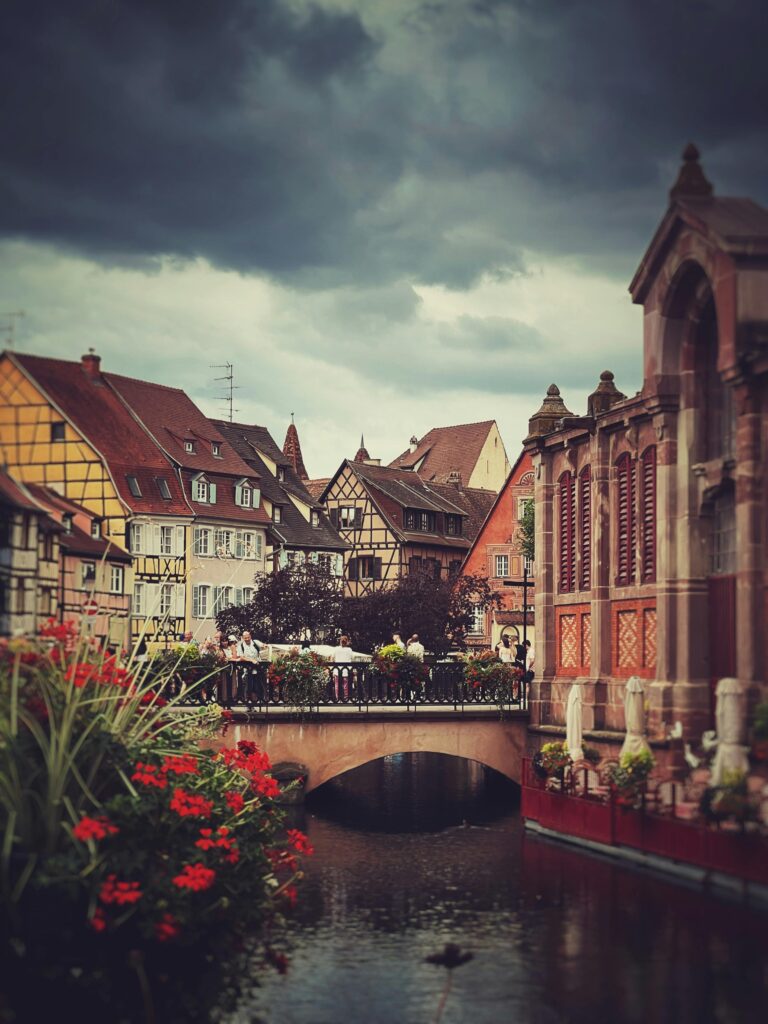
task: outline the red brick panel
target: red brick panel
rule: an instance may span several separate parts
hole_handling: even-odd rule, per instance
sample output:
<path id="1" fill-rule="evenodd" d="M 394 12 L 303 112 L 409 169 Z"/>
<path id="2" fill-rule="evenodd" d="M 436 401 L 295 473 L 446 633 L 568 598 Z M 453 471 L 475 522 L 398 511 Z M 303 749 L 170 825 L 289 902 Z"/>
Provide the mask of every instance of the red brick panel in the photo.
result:
<path id="1" fill-rule="evenodd" d="M 574 676 L 588 674 L 590 663 L 591 622 L 589 605 L 571 605 L 556 609 L 557 675 Z"/>

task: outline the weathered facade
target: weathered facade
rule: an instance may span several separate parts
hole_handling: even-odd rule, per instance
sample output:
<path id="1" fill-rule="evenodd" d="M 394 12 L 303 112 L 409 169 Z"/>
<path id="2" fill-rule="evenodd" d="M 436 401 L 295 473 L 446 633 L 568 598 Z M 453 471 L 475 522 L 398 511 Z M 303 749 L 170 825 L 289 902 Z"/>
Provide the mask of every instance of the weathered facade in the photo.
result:
<path id="1" fill-rule="evenodd" d="M 646 678 L 651 732 L 661 736 L 677 721 L 686 737 L 696 737 L 712 723 L 713 683 L 724 676 L 737 676 L 752 695 L 765 682 L 768 597 L 766 455 L 768 451 L 768 212 L 746 199 L 716 198 L 701 169 L 695 147 L 689 147 L 669 207 L 630 287 L 632 299 L 644 307 L 644 384 L 641 392 L 628 399 L 617 390 L 611 373 L 603 373 L 584 417 L 570 414 L 553 384 L 540 411 L 532 417 L 526 445 L 535 473 L 537 672 L 531 699 L 533 723 L 562 723 L 568 688 L 575 677 L 584 679 L 586 727 L 619 731 L 623 728 L 623 693 L 629 675 Z"/>
<path id="2" fill-rule="evenodd" d="M 462 567 L 462 574 L 485 576 L 502 602 L 499 608 L 478 608 L 473 629 L 467 640 L 474 647 L 494 647 L 505 634 L 514 645 L 526 638 L 533 642 L 535 629 L 533 571 L 533 562 L 522 557 L 521 548 L 521 525 L 526 505 L 533 502 L 534 476 L 530 455 L 524 451 L 517 460 L 472 545 Z M 530 588 L 512 585 L 529 580 L 531 584 Z"/>

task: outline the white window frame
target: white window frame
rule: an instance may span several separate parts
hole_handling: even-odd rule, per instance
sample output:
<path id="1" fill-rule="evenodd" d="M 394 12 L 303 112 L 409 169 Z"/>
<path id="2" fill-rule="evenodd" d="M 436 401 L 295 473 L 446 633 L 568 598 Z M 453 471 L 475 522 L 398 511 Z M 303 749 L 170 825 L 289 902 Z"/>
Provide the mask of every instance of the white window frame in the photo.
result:
<path id="1" fill-rule="evenodd" d="M 281 506 L 277 504 L 273 506 L 273 522 L 278 524 L 282 522 L 282 511 Z"/>
<path id="2" fill-rule="evenodd" d="M 232 557 L 235 538 L 235 532 L 230 529 L 219 527 L 214 528 L 214 549 L 217 557 Z"/>
<path id="3" fill-rule="evenodd" d="M 234 600 L 233 588 L 230 586 L 213 586 L 213 598 L 211 612 L 211 617 L 215 617 L 225 608 L 233 604 Z"/>
<path id="4" fill-rule="evenodd" d="M 174 553 L 174 532 L 175 528 L 172 526 L 160 525 L 160 549 L 158 553 L 165 556 L 172 556 Z"/>
<path id="5" fill-rule="evenodd" d="M 494 578 L 509 578 L 510 572 L 510 559 L 509 554 L 494 554 Z"/>
<path id="6" fill-rule="evenodd" d="M 173 615 L 174 611 L 174 591 L 173 584 L 167 583 L 161 583 L 159 592 L 158 615 L 162 618 Z"/>
<path id="7" fill-rule="evenodd" d="M 133 554 L 146 554 L 145 535 L 146 523 L 135 523 L 131 523 L 130 542 L 130 552 Z"/>
<path id="8" fill-rule="evenodd" d="M 91 525 L 90 534 L 92 538 L 97 539 L 101 539 L 101 523 L 97 520 L 92 520 Z"/>
<path id="9" fill-rule="evenodd" d="M 193 500 L 200 503 L 210 503 L 210 484 L 206 479 L 202 478 L 193 480 Z"/>
<path id="10" fill-rule="evenodd" d="M 140 616 L 145 614 L 146 583 L 141 582 L 134 583 L 131 607 L 131 614 L 135 616 Z"/>
<path id="11" fill-rule="evenodd" d="M 254 588 L 250 587 L 242 587 L 242 604 L 244 605 L 248 604 L 252 600 L 254 593 Z"/>
<path id="12" fill-rule="evenodd" d="M 468 631 L 468 635 L 475 636 L 480 636 L 485 634 L 485 609 L 483 605 L 475 603 L 472 607 L 472 619 Z"/>
<path id="13" fill-rule="evenodd" d="M 213 457 L 217 457 L 218 458 L 222 457 L 221 454 L 221 447 L 220 443 L 216 442 L 212 442 L 211 445 L 212 453 Z"/>
<path id="14" fill-rule="evenodd" d="M 185 452 L 191 454 L 195 454 L 195 446 L 194 441 L 188 440 L 184 440 L 184 448 Z"/>
<path id="15" fill-rule="evenodd" d="M 123 566 L 112 565 L 110 568 L 110 581 L 109 590 L 110 594 L 122 595 L 124 592 L 125 571 Z"/>
<path id="16" fill-rule="evenodd" d="M 207 584 L 193 585 L 192 592 L 192 616 L 195 618 L 206 619 L 210 618 L 209 610 L 211 593 L 211 587 Z"/>
<path id="17" fill-rule="evenodd" d="M 339 505 L 339 529 L 354 529 L 357 517 L 357 507 L 354 505 Z"/>
<path id="18" fill-rule="evenodd" d="M 211 527 L 195 527 L 193 535 L 193 555 L 200 557 L 213 557 Z"/>
<path id="19" fill-rule="evenodd" d="M 310 514 L 311 520 L 311 526 L 314 528 L 320 528 L 320 515 L 317 510 L 313 509 Z"/>

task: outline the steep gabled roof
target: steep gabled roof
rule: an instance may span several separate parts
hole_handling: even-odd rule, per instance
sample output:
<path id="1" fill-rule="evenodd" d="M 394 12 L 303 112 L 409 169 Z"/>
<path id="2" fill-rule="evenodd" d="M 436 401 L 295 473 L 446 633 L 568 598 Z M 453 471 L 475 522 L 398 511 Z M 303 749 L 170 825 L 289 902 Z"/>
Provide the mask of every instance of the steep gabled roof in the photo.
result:
<path id="1" fill-rule="evenodd" d="M 155 513 L 187 516 L 191 514 L 171 465 L 145 429 L 141 426 L 103 375 L 89 376 L 81 363 L 19 353 L 7 353 L 8 357 L 43 393 L 94 449 L 103 457 L 121 499 L 126 507 L 137 513 Z M 170 500 L 162 499 L 156 484 L 158 477 L 165 477 L 171 496 Z M 131 494 L 127 481 L 128 476 L 136 477 L 143 495 L 138 498 Z"/>
<path id="2" fill-rule="evenodd" d="M 318 503 L 309 491 L 294 469 L 292 464 L 276 444 L 266 428 L 261 426 L 214 420 L 214 424 L 227 438 L 243 460 L 250 463 L 252 454 L 259 456 L 258 463 L 268 475 L 269 471 L 261 458 L 261 453 L 284 471 L 284 480 L 277 483 L 281 489 L 295 495 L 297 499 L 312 507 L 318 507 Z M 279 498 L 272 499 L 278 501 L 288 501 L 288 497 L 284 494 Z"/>
<path id="3" fill-rule="evenodd" d="M 47 510 L 41 505 L 32 492 L 31 485 L 24 484 L 13 477 L 4 469 L 0 466 L 0 505 L 17 509 L 38 513 L 47 514 Z"/>
<path id="4" fill-rule="evenodd" d="M 465 484 L 469 482 L 489 433 L 496 421 L 490 420 L 476 423 L 435 428 L 429 431 L 418 443 L 414 451 L 407 450 L 390 463 L 391 468 L 414 469 L 426 480 L 441 483 L 449 482 L 452 474 L 459 473 L 461 482 Z"/>
<path id="5" fill-rule="evenodd" d="M 69 531 L 63 529 L 60 539 L 61 546 L 71 554 L 88 557 L 98 560 L 105 559 L 130 563 L 133 557 L 124 549 L 110 540 L 101 536 L 95 537 L 81 529 L 74 521 Z M 91 520 L 97 520 L 101 518 L 81 505 L 62 496 L 52 489 L 36 484 L 28 484 L 28 488 L 34 496 L 52 515 L 59 523 L 58 517 L 64 514 L 79 514 L 87 516 Z"/>
<path id="6" fill-rule="evenodd" d="M 292 419 L 292 423 L 288 426 L 283 448 L 283 453 L 290 463 L 293 470 L 299 479 L 303 481 L 309 478 L 304 463 L 297 429 Z"/>

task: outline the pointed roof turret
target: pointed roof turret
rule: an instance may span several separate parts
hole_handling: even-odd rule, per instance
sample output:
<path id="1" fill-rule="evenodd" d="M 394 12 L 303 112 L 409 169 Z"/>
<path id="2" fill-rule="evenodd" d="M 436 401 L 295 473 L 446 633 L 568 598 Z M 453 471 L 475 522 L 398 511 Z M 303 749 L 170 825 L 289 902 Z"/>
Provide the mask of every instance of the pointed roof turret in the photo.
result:
<path id="1" fill-rule="evenodd" d="M 588 415 L 593 417 L 608 410 L 616 403 L 627 397 L 619 391 L 614 382 L 614 374 L 608 370 L 601 372 L 599 382 L 596 388 L 588 397 Z"/>
<path id="2" fill-rule="evenodd" d="M 560 391 L 556 384 L 551 384 L 540 408 L 529 420 L 529 429 L 528 438 L 530 439 L 544 435 L 554 430 L 557 422 L 565 417 L 573 416 L 573 413 L 568 410 L 561 396 Z"/>
<path id="3" fill-rule="evenodd" d="M 361 433 L 360 446 L 354 458 L 353 462 L 361 463 L 370 461 L 370 456 L 365 446 L 363 433 L 362 435 Z"/>
<path id="4" fill-rule="evenodd" d="M 700 152 L 693 143 L 688 143 L 684 150 L 682 155 L 684 163 L 681 167 L 676 180 L 670 191 L 670 199 L 674 201 L 679 198 L 696 199 L 705 199 L 711 197 L 713 193 L 713 187 L 704 174 L 699 161 Z"/>
<path id="5" fill-rule="evenodd" d="M 296 473 L 301 480 L 308 480 L 309 476 L 304 463 L 297 429 L 294 422 L 294 414 L 291 412 L 291 423 L 288 427 L 283 447 L 283 453 L 290 461 Z"/>

